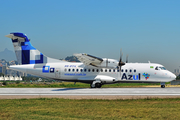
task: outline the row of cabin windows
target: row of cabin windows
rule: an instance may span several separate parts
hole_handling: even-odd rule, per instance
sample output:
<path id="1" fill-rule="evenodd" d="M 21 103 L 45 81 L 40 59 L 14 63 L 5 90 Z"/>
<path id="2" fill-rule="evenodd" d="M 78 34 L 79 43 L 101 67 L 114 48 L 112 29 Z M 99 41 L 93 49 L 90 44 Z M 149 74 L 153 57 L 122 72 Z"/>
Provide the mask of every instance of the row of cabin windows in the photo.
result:
<path id="1" fill-rule="evenodd" d="M 72 72 L 70 71 L 75 72 L 92 72 L 90 71 L 94 72 L 109 72 L 107 71 L 112 72 L 116 72 L 116 70 L 114 69 L 106 69 L 103 71 L 103 69 L 98 70 L 100 69 L 64 69 L 65 72 Z M 124 70 L 122 69 L 121 72 L 128 72 L 127 68 L 126 70 Z M 133 70 L 130 69 L 129 72 L 132 72 Z M 134 71 L 134 72 L 136 72 L 135 68 Z M 117 71 L 118 72 L 119 72 L 118 68 Z"/>

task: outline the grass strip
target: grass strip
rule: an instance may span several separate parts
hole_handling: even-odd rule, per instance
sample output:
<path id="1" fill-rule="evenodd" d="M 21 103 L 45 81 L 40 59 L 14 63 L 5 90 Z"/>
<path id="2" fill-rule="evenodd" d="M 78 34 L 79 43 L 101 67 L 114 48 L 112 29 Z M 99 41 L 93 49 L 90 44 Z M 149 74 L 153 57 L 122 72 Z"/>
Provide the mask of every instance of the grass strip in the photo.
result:
<path id="1" fill-rule="evenodd" d="M 4 86 L 0 86 L 0 88 L 60 88 L 58 87 L 65 88 L 89 88 L 90 86 L 90 84 L 78 83 L 77 82 L 74 86 L 74 83 L 70 82 L 64 82 L 60 83 L 32 83 L 34 84 L 30 83 L 22 83 L 16 84 L 8 83 L 8 84 Z M 116 88 L 121 87 L 138 87 L 153 86 L 153 85 L 155 86 L 159 85 L 160 87 L 160 84 L 158 83 L 153 84 L 149 83 L 118 83 L 114 84 L 111 84 L 103 85 L 102 88 L 112 88 L 112 87 Z"/>
<path id="2" fill-rule="evenodd" d="M 103 120 L 110 120 L 108 119 L 115 120 L 125 120 L 137 120 L 135 119 L 142 120 L 140 119 L 152 120 L 156 119 L 161 120 L 168 119 L 179 119 L 180 117 L 179 110 L 180 112 L 180 98 L 158 99 L 146 99 L 118 100 L 97 100 L 99 99 L 83 100 L 61 99 L 55 98 L 51 99 L 47 98 L 39 98 L 37 99 L 16 99 L 0 100 L 0 119 L 5 119 L 3 120 L 12 119 L 19 119 L 17 120 L 26 119 L 37 119 L 39 120 L 44 119 L 48 120 L 49 119 L 53 119 L 57 120 L 61 119 L 80 120 L 90 120 L 94 119 Z"/>

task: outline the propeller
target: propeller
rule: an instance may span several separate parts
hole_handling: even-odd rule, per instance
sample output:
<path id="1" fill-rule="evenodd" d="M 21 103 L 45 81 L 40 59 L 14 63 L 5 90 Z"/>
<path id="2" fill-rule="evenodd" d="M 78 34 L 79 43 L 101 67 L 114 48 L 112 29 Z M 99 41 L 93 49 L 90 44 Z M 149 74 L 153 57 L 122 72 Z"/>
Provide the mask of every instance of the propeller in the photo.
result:
<path id="1" fill-rule="evenodd" d="M 120 76 L 119 77 L 121 77 L 121 67 L 126 64 L 123 62 L 122 61 L 122 55 L 123 57 L 122 48 L 120 51 L 120 57 L 119 62 L 117 68 L 118 70 L 119 68 Z M 127 59 L 126 57 L 126 61 L 127 63 Z M 119 74 L 118 73 L 118 75 L 119 75 Z M 120 78 L 120 79 L 121 79 L 122 78 Z"/>
<path id="2" fill-rule="evenodd" d="M 117 68 L 118 70 L 119 68 L 120 76 L 118 77 L 121 77 L 121 67 L 126 64 L 123 62 L 122 61 L 122 55 L 123 57 L 122 48 L 120 51 L 120 57 L 119 62 Z M 118 73 L 118 75 L 119 75 L 119 74 Z"/>
<path id="3" fill-rule="evenodd" d="M 120 57 L 119 62 L 117 68 L 118 70 L 119 68 L 120 76 L 121 77 L 121 67 L 126 64 L 123 62 L 122 61 L 122 55 L 123 57 L 122 48 L 120 51 Z M 126 57 L 126 63 L 128 63 L 128 54 Z M 118 75 L 119 75 L 119 74 L 118 73 Z M 120 79 L 121 79 L 122 78 L 120 78 Z"/>
<path id="4" fill-rule="evenodd" d="M 120 73 L 121 71 L 121 66 L 125 65 L 124 61 L 123 63 L 122 60 L 122 55 L 123 57 L 122 48 L 120 51 L 120 59 L 118 65 L 120 69 Z"/>

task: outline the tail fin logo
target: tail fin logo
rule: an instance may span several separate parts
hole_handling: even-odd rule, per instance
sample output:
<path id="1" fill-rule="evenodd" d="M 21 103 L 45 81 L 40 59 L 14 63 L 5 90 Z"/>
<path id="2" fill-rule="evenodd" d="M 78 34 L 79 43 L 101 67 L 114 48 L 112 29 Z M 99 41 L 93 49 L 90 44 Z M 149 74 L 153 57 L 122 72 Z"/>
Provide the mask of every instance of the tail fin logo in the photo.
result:
<path id="1" fill-rule="evenodd" d="M 32 46 L 28 38 L 25 34 L 21 33 L 11 33 L 8 35 L 6 35 L 6 37 L 11 38 L 13 43 L 15 52 L 16 54 L 17 60 L 19 64 L 39 64 L 46 63 L 63 62 L 57 59 L 54 59 L 47 57 L 44 55 L 42 53 Z"/>
<path id="2" fill-rule="evenodd" d="M 25 34 L 21 33 L 11 33 L 8 35 L 5 36 L 11 38 L 13 43 L 17 59 L 19 64 L 35 64 L 42 63 L 46 62 L 46 57 L 44 57 L 42 53 L 40 53 L 37 49 L 32 46 L 28 38 Z"/>

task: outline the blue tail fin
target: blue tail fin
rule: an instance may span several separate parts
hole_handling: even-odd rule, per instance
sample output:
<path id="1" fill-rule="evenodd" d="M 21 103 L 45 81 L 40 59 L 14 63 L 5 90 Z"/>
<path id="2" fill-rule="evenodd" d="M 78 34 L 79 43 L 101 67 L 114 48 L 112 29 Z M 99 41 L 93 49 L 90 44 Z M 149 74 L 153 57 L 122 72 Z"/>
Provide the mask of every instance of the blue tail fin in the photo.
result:
<path id="1" fill-rule="evenodd" d="M 13 43 L 17 59 L 18 63 L 21 64 L 40 64 L 50 62 L 58 62 L 60 61 L 55 59 L 49 58 L 45 56 L 39 51 L 31 45 L 30 41 L 26 35 L 22 33 L 11 33 L 8 35 L 5 36 L 11 38 Z"/>

